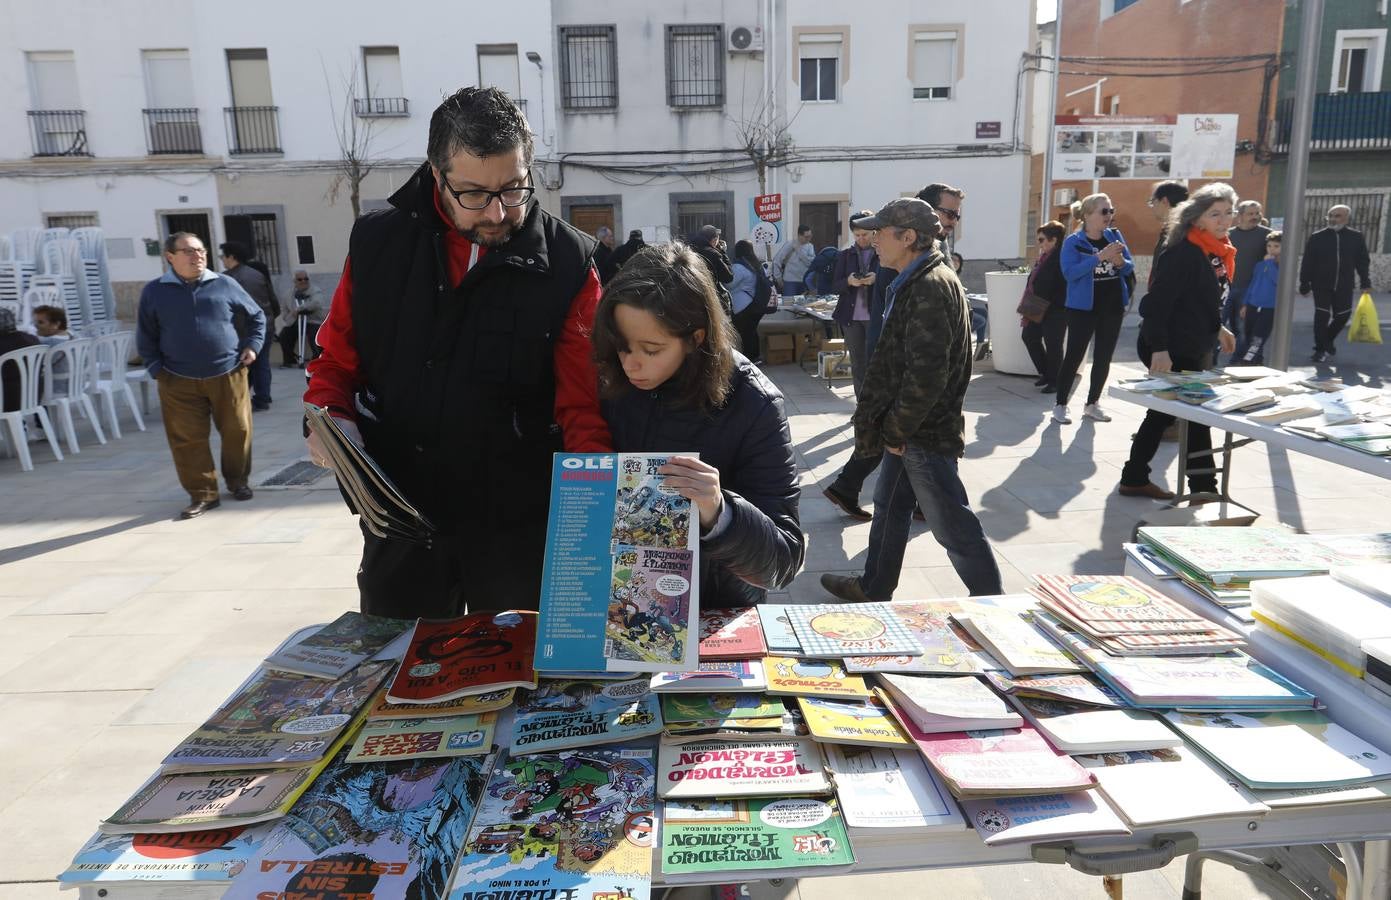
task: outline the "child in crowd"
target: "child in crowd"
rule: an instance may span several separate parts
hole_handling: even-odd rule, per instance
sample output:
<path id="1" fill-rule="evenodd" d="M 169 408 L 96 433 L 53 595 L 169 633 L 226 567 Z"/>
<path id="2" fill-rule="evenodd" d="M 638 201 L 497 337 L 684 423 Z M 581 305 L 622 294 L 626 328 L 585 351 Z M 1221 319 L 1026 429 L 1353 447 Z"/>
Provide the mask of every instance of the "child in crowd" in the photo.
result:
<path id="1" fill-rule="evenodd" d="M 606 287 L 597 311 L 592 336 L 601 393 L 601 409 L 609 425 L 616 452 L 674 452 L 660 471 L 667 487 L 688 498 L 698 515 L 701 540 L 700 607 L 753 606 L 765 599 L 766 591 L 788 585 L 802 565 L 806 545 L 797 514 L 800 494 L 795 458 L 781 393 L 749 360 L 734 350 L 735 334 L 719 303 L 709 271 L 695 253 L 680 243 L 647 246 L 635 253 Z"/>
<path id="2" fill-rule="evenodd" d="M 1266 257 L 1256 264 L 1243 299 L 1241 338 L 1232 359 L 1233 364 L 1259 365 L 1263 363 L 1264 347 L 1273 327 L 1279 271 L 1279 261 L 1282 243 L 1282 231 L 1273 231 L 1266 237 Z"/>
<path id="3" fill-rule="evenodd" d="M 42 344 L 49 345 L 57 344 L 71 339 L 73 335 L 69 334 L 66 312 L 60 307 L 48 305 L 41 305 L 34 308 L 32 312 L 34 328 Z"/>

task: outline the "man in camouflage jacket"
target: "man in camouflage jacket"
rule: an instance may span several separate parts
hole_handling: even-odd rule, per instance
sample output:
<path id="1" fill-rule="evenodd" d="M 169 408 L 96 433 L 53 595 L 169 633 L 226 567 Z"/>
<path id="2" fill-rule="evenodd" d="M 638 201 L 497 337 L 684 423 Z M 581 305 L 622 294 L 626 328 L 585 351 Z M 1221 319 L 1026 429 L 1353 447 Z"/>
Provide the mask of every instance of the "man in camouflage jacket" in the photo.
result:
<path id="1" fill-rule="evenodd" d="M 964 449 L 963 404 L 971 373 L 972 345 L 968 303 L 962 286 L 935 242 L 942 230 L 933 208 L 916 197 L 890 201 L 876 216 L 859 224 L 877 230 L 876 243 L 882 264 L 902 273 L 889 285 L 882 334 L 871 359 L 854 417 L 857 456 L 884 452 L 875 497 L 865 574 L 859 577 L 824 574 L 822 586 L 842 600 L 857 602 L 891 600 L 898 583 L 915 503 L 920 504 L 933 537 L 942 545 L 972 596 L 1002 593 L 999 570 L 982 528 L 970 507 L 956 468 Z"/>

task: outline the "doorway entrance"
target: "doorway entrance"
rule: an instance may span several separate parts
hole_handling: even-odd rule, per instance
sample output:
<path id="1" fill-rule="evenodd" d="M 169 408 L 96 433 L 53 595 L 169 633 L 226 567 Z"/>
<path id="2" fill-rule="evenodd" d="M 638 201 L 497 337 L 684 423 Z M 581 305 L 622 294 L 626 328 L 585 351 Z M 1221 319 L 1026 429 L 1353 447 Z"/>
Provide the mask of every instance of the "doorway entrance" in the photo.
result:
<path id="1" fill-rule="evenodd" d="M 812 232 L 813 246 L 819 251 L 829 246 L 838 247 L 842 230 L 842 223 L 840 219 L 840 202 L 804 202 L 799 204 L 798 221 L 800 226 L 811 226 Z"/>

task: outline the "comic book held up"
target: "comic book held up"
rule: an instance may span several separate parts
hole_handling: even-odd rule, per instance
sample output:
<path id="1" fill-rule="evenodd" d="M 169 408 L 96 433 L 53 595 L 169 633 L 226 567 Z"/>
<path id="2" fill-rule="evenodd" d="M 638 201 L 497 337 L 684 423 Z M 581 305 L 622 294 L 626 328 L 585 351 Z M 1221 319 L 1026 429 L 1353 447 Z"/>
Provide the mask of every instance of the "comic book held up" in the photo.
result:
<path id="1" fill-rule="evenodd" d="M 512 756 L 628 741 L 660 733 L 663 726 L 658 696 L 651 693 L 646 679 L 639 678 L 622 681 L 584 680 L 544 681 L 538 689 L 523 693 L 515 707 L 510 750 Z"/>
<path id="2" fill-rule="evenodd" d="M 348 765 L 340 754 L 263 843 L 260 850 L 226 892 L 225 900 L 254 900 L 267 896 L 312 896 L 328 887 L 338 897 L 443 897 L 452 865 L 461 850 L 486 780 L 489 757 L 466 757 Z"/>
<path id="3" fill-rule="evenodd" d="M 491 900 L 504 897 L 611 898 L 615 900 L 649 900 L 655 831 L 653 751 L 646 745 L 614 745 L 511 758 L 498 765 L 493 772 L 450 883 L 447 900 Z"/>
<path id="4" fill-rule="evenodd" d="M 742 800 L 718 800 L 664 801 L 661 821 L 661 863 L 663 882 L 675 884 L 692 881 L 709 881 L 713 875 L 733 882 L 746 875 L 757 879 L 831 873 L 855 862 L 842 816 L 834 798 L 757 798 Z"/>
<path id="5" fill-rule="evenodd" d="M 538 681 L 531 662 L 537 627 L 537 613 L 527 611 L 479 612 L 446 620 L 418 620 L 410 644 L 387 694 L 389 702 L 400 704 L 432 704 L 453 700 L 460 697 L 518 687 L 534 688 Z"/>
<path id="6" fill-rule="evenodd" d="M 768 651 L 760 619 L 759 607 L 702 610 L 700 618 L 700 636 L 698 650 L 701 659 L 753 659 L 765 655 Z"/>
<path id="7" fill-rule="evenodd" d="M 394 665 L 384 661 L 364 663 L 335 681 L 262 669 L 194 732 L 165 757 L 161 771 L 168 773 L 299 766 L 320 761 L 330 752 L 330 747 L 365 711 Z"/>
<path id="8" fill-rule="evenodd" d="M 186 890 L 195 885 L 224 886 L 243 870 L 273 827 L 269 822 L 263 824 L 164 834 L 109 834 L 98 832 L 76 854 L 66 870 L 56 877 L 60 884 L 110 886 L 141 883 Z"/>
<path id="9" fill-rule="evenodd" d="M 659 471 L 671 454 L 561 454 L 555 454 L 540 605 L 541 619 L 534 664 L 540 671 L 650 672 L 695 670 L 698 662 L 699 610 L 699 515 L 689 500 L 667 486 Z"/>

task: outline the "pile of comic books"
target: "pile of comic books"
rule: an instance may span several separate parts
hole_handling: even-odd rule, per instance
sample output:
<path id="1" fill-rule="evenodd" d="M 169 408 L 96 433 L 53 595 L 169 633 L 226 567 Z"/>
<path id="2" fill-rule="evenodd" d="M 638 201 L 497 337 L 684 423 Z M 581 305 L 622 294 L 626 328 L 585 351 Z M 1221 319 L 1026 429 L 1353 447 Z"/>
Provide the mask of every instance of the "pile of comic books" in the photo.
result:
<path id="1" fill-rule="evenodd" d="M 698 610 L 697 513 L 662 490 L 660 457 L 558 457 L 567 490 L 588 492 L 552 519 L 556 536 L 542 612 L 484 612 L 445 621 L 387 621 L 353 614 L 291 639 L 165 759 L 160 771 L 105 820 L 59 881 L 103 888 L 113 900 L 134 884 L 242 900 L 273 896 L 443 897 L 452 900 L 550 895 L 650 900 L 653 884 L 710 883 L 844 873 L 888 843 L 943 833 L 977 836 L 987 846 L 1128 833 L 1135 829 L 1228 816 L 1250 821 L 1285 806 L 1391 800 L 1391 762 L 1384 751 L 1326 719 L 1314 695 L 1242 653 L 1240 637 L 1125 578 L 1039 576 L 1034 593 L 969 599 Z M 1173 644 L 1129 653 L 1128 634 Z"/>

